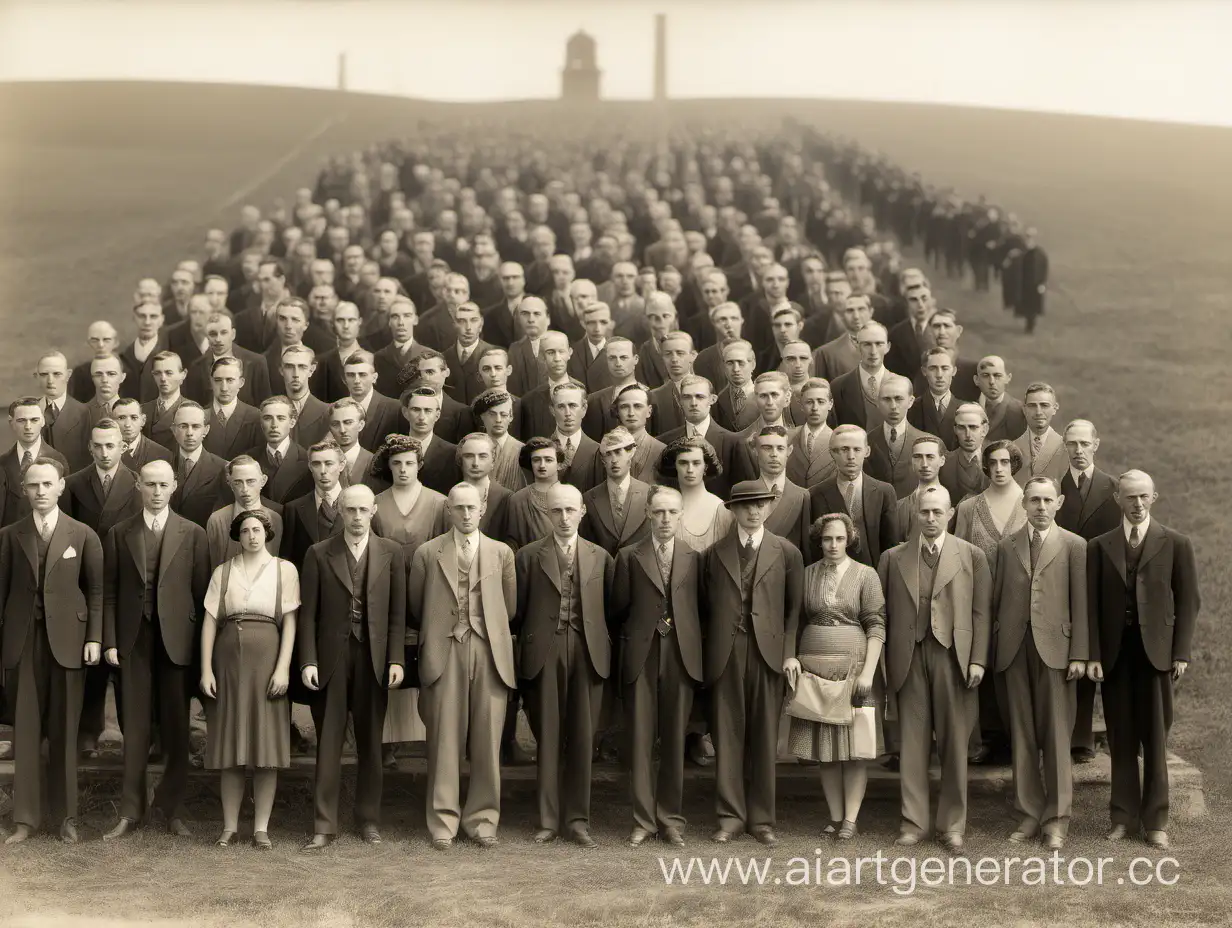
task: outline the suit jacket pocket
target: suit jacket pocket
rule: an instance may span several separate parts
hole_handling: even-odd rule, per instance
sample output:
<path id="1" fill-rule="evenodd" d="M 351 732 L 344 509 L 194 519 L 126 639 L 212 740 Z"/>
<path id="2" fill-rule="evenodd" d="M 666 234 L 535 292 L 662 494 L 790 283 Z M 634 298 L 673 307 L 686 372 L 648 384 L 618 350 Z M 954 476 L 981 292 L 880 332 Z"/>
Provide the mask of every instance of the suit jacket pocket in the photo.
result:
<path id="1" fill-rule="evenodd" d="M 1061 627 L 1062 634 L 1067 638 L 1072 637 L 1072 623 L 1068 622 L 1064 622 Z"/>
<path id="2" fill-rule="evenodd" d="M 88 612 L 79 610 L 77 614 L 78 621 L 85 622 L 88 620 Z"/>
<path id="3" fill-rule="evenodd" d="M 1165 624 L 1169 626 L 1174 626 L 1176 621 L 1176 616 L 1174 611 L 1170 610 L 1165 614 Z"/>

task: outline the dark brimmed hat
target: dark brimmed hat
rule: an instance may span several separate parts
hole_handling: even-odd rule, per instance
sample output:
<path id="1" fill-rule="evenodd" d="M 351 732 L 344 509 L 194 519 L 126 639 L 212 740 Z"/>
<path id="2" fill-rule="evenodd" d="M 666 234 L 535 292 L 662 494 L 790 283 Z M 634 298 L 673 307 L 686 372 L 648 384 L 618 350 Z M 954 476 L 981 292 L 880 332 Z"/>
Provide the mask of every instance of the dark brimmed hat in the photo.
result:
<path id="1" fill-rule="evenodd" d="M 772 501 L 777 498 L 775 492 L 759 480 L 737 482 L 732 488 L 726 505 L 729 509 L 733 506 L 738 504 L 765 501 Z"/>

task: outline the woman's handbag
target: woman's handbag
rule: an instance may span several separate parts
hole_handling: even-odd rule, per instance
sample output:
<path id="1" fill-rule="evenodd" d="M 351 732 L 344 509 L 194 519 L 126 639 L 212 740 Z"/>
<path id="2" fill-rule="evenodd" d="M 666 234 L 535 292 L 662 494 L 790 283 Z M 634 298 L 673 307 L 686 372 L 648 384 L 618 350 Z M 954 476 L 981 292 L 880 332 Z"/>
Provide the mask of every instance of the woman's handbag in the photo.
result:
<path id="1" fill-rule="evenodd" d="M 787 714 L 792 717 L 808 721 L 845 726 L 852 724 L 853 716 L 852 697 L 855 678 L 850 675 L 841 681 L 832 681 L 801 669 L 787 709 Z"/>
<path id="2" fill-rule="evenodd" d="M 850 759 L 872 760 L 877 757 L 877 708 L 869 706 L 854 707 L 850 735 Z"/>

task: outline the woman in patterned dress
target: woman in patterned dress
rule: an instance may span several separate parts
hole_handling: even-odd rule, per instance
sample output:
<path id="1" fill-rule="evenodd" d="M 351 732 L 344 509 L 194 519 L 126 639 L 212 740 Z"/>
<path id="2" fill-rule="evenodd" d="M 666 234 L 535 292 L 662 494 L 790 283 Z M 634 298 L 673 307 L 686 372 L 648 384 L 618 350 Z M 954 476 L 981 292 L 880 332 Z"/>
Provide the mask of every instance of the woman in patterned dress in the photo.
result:
<path id="1" fill-rule="evenodd" d="M 376 522 L 381 536 L 402 544 L 408 563 L 419 545 L 446 530 L 446 496 L 421 484 L 418 477 L 422 449 L 418 440 L 406 435 L 390 434 L 374 455 L 370 474 L 391 486 L 376 496 Z M 387 766 L 396 766 L 396 743 L 421 742 L 426 739 L 426 729 L 418 713 L 418 689 L 413 686 L 390 691 L 383 732 L 384 760 Z"/>
<path id="2" fill-rule="evenodd" d="M 1026 523 L 1026 513 L 1022 505 L 1023 490 L 1013 478 L 1023 465 L 1021 450 L 1013 442 L 1002 440 L 987 445 L 982 452 L 982 468 L 991 483 L 982 493 L 963 499 L 958 505 L 955 518 L 954 535 L 980 548 L 986 556 L 990 570 L 995 573 L 997 547 L 1000 540 Z"/>
<path id="3" fill-rule="evenodd" d="M 522 446 L 520 464 L 532 474 L 534 482 L 513 494 L 508 503 L 507 514 L 507 541 L 515 550 L 552 533 L 552 527 L 547 508 L 547 492 L 559 482 L 559 472 L 564 463 L 564 451 L 552 438 L 533 437 Z"/>
<path id="4" fill-rule="evenodd" d="M 853 706 L 877 708 L 875 756 L 884 752 L 880 710 L 885 696 L 878 664 L 885 639 L 885 600 L 877 571 L 849 556 L 850 551 L 858 553 L 859 537 L 851 518 L 845 513 L 830 513 L 817 518 L 809 531 L 812 548 L 821 551 L 823 558 L 805 570 L 804 612 L 800 626 L 796 658 L 785 663 L 785 671 L 793 687 L 802 669 L 828 680 L 843 680 L 855 674 Z M 820 763 L 822 784 L 832 823 L 824 831 L 846 841 L 857 833 L 857 819 L 867 786 L 867 761 L 851 757 L 851 727 L 791 718 L 788 747 L 799 758 Z"/>
<path id="5" fill-rule="evenodd" d="M 703 553 L 728 531 L 734 520 L 724 500 L 706 490 L 705 479 L 722 474 L 723 468 L 716 451 L 710 443 L 700 438 L 691 437 L 677 439 L 665 449 L 659 464 L 660 471 L 667 478 L 675 477 L 675 482 L 683 501 L 683 511 L 677 536 L 693 549 Z"/>
<path id="6" fill-rule="evenodd" d="M 290 705 L 287 694 L 300 597 L 298 572 L 291 562 L 269 555 L 265 539 L 273 533 L 272 521 L 259 509 L 239 514 L 231 523 L 230 537 L 240 545 L 240 553 L 215 568 L 204 601 L 201 690 L 207 698 L 207 729 L 206 768 L 221 771 L 221 794 L 224 824 L 217 846 L 228 847 L 237 835 L 247 767 L 254 770 L 254 847 L 269 849 L 268 825 L 276 791 L 278 769 L 290 766 Z"/>

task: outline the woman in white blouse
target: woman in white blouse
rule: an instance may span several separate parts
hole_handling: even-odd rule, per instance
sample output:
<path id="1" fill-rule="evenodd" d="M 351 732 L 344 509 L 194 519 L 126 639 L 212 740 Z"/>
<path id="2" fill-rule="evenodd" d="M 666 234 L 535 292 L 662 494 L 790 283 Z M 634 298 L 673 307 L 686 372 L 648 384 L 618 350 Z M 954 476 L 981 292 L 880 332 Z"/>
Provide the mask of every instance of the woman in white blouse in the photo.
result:
<path id="1" fill-rule="evenodd" d="M 202 628 L 202 691 L 208 698 L 206 768 L 220 770 L 224 826 L 216 845 L 228 847 L 236 837 L 247 768 L 253 768 L 255 810 L 253 846 L 269 849 L 268 824 L 275 796 L 278 769 L 290 766 L 290 704 L 287 695 L 300 594 L 298 572 L 290 562 L 270 555 L 265 544 L 274 527 L 264 511 L 241 512 L 230 524 L 230 538 L 240 544 L 240 553 L 215 568 L 205 599 L 205 618 Z"/>

